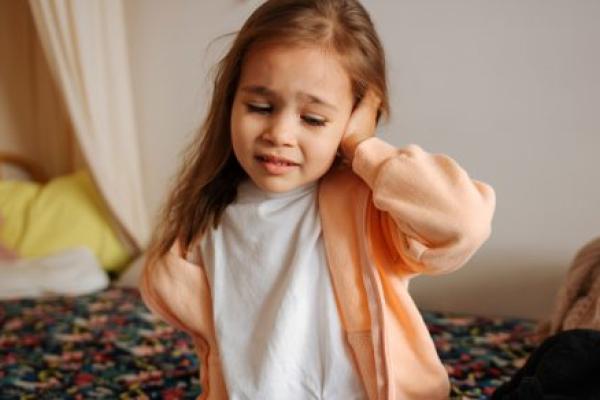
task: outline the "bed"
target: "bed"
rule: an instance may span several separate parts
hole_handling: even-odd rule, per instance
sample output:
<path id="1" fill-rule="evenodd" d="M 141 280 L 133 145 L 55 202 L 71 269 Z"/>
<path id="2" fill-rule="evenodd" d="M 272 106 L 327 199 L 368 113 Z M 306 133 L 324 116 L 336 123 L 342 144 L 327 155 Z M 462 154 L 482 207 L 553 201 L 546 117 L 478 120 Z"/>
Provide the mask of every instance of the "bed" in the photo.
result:
<path id="1" fill-rule="evenodd" d="M 106 398 L 137 399 L 193 399 L 202 391 L 198 379 L 198 363 L 191 342 L 184 333 L 176 331 L 153 316 L 144 305 L 137 290 L 112 286 L 105 290 L 85 296 L 0 301 L 0 399 L 41 399 L 52 398 L 83 399 Z M 488 318 L 456 314 L 422 311 L 440 355 L 450 375 L 453 399 L 485 399 L 522 365 L 535 346 L 534 321 L 510 318 Z"/>

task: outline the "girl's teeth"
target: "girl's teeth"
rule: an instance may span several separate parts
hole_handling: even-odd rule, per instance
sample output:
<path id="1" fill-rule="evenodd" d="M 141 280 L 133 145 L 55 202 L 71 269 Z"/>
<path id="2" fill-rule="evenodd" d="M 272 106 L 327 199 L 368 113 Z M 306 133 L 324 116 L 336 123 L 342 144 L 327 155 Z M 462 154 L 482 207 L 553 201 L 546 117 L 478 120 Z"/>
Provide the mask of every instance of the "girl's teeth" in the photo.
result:
<path id="1" fill-rule="evenodd" d="M 277 165 L 292 165 L 294 164 L 283 161 L 274 160 L 264 159 L 264 161 L 273 163 Z"/>
<path id="2" fill-rule="evenodd" d="M 280 166 L 286 165 L 284 166 L 292 166 L 296 165 L 296 164 L 284 161 L 276 160 L 265 157 L 259 156 L 258 159 L 263 162 L 270 163 Z"/>

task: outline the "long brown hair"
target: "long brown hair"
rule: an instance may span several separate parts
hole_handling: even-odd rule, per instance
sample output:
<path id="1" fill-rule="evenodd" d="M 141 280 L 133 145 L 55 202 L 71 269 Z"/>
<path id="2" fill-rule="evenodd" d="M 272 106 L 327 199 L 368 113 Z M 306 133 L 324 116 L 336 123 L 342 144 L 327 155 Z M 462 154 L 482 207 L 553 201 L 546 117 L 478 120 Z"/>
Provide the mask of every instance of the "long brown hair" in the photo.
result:
<path id="1" fill-rule="evenodd" d="M 238 184 L 247 177 L 233 153 L 230 135 L 230 121 L 232 105 L 239 81 L 244 60 L 251 47 L 260 44 L 279 44 L 320 46 L 338 56 L 351 80 L 356 105 L 369 86 L 381 99 L 380 114 L 389 115 L 389 108 L 384 51 L 369 15 L 357 0 L 268 0 L 254 11 L 237 34 L 229 51 L 217 65 L 212 98 L 207 115 L 196 138 L 188 149 L 173 189 L 162 211 L 148 254 L 149 261 L 166 254 L 175 241 L 179 240 L 182 249 L 187 250 L 192 242 L 210 227 L 217 227 L 223 211 L 236 197 Z"/>

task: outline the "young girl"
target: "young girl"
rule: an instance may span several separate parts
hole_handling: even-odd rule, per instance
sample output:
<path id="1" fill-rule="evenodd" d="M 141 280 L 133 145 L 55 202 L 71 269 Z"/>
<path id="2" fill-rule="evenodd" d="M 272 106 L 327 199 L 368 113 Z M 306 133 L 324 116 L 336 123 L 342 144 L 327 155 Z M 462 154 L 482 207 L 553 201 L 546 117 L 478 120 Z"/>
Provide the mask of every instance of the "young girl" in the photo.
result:
<path id="1" fill-rule="evenodd" d="M 389 114 L 383 49 L 366 10 L 355 0 L 268 0 L 248 18 L 218 68 L 211 105 L 197 142 L 191 146 L 175 187 L 165 207 L 161 225 L 150 248 L 141 283 L 141 292 L 148 307 L 168 322 L 192 335 L 200 362 L 201 399 L 447 399 L 449 381 L 423 320 L 408 293 L 408 280 L 419 274 L 443 274 L 461 267 L 489 236 L 496 194 L 489 185 L 472 179 L 456 162 L 444 154 L 430 154 L 415 144 L 398 149 L 373 136 L 379 116 Z"/>

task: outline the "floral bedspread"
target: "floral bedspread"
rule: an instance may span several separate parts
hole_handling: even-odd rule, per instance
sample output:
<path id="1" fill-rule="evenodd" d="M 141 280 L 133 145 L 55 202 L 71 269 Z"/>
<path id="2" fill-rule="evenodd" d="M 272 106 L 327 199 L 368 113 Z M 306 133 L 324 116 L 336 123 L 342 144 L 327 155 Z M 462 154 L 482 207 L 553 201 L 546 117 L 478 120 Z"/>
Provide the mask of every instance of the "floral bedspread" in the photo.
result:
<path id="1" fill-rule="evenodd" d="M 111 288 L 93 295 L 36 300 L 29 299 L 0 302 L 0 399 L 193 399 L 201 393 L 197 372 L 199 367 L 192 345 L 188 337 L 159 321 L 144 306 L 137 291 L 133 289 Z M 446 366 L 452 382 L 452 399 L 485 399 L 522 365 L 535 346 L 534 325 L 532 321 L 517 319 L 488 318 L 431 312 L 423 312 L 441 358 Z"/>

